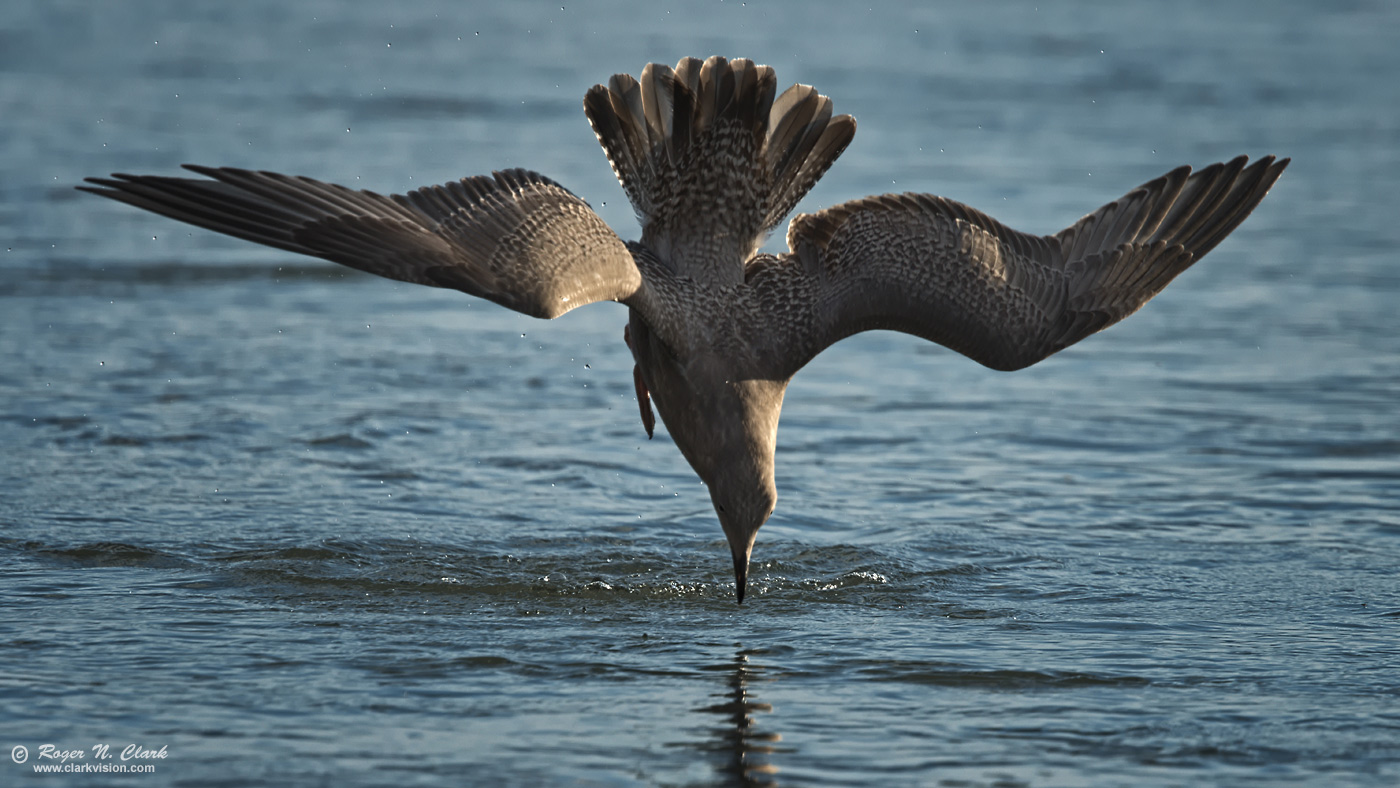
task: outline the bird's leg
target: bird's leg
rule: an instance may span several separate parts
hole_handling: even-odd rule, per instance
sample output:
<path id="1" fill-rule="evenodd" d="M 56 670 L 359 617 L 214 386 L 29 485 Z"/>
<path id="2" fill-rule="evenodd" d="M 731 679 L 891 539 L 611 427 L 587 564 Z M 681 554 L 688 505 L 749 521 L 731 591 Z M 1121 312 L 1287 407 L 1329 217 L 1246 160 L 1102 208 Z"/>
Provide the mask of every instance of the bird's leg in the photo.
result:
<path id="1" fill-rule="evenodd" d="M 649 393 L 642 376 L 639 365 L 634 363 L 634 383 L 642 421 L 649 439 L 653 438 L 655 422 L 655 417 L 651 407 Z M 630 326 L 624 326 L 624 341 L 633 353 L 635 362 L 635 355 L 630 336 Z"/>
<path id="2" fill-rule="evenodd" d="M 650 404 L 649 393 L 642 378 L 639 367 L 634 364 L 634 382 L 642 420 L 649 439 L 653 437 L 655 422 L 655 418 Z"/>

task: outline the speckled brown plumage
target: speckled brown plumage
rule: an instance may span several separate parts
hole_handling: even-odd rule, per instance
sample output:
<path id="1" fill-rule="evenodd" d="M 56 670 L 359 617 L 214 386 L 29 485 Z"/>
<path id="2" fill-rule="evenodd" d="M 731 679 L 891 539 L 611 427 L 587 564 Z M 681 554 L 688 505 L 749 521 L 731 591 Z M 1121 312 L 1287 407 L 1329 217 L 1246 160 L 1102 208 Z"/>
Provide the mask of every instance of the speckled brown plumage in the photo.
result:
<path id="1" fill-rule="evenodd" d="M 707 486 L 732 552 L 738 600 L 742 602 L 754 537 L 775 507 L 774 452 L 783 396 L 792 375 L 830 344 L 863 330 L 890 329 L 922 336 L 998 370 L 1026 367 L 1130 315 L 1236 228 L 1260 202 L 1289 162 L 1266 157 L 1248 166 L 1244 156 L 1194 172 L 1184 166 L 1139 187 L 1051 237 L 1022 234 L 967 206 L 928 194 L 875 195 L 792 219 L 786 254 L 757 254 L 766 236 L 828 169 L 855 135 L 854 119 L 832 115 L 831 100 L 800 84 L 778 95 L 772 68 L 716 57 L 645 67 L 639 80 L 621 74 L 587 92 L 584 109 L 642 224 L 641 242 L 623 242 L 583 201 L 543 175 L 515 169 L 390 196 L 266 172 L 189 166 L 207 179 L 117 175 L 79 188 L 213 230 L 400 280 L 457 289 L 536 317 L 551 318 L 593 301 L 615 300 L 630 306 L 626 338 L 635 358 L 639 403 L 649 435 L 652 400 L 685 457 Z"/>

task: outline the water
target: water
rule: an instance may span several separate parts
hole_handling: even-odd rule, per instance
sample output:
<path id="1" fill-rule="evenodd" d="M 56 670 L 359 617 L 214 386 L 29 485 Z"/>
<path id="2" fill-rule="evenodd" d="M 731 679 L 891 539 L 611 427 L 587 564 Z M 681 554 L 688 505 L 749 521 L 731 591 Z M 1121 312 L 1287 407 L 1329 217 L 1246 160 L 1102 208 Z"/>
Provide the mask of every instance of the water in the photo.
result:
<path id="1" fill-rule="evenodd" d="M 97 786 L 112 775 L 32 776 L 40 745 L 86 750 L 70 763 L 102 765 L 93 746 L 166 748 L 141 785 L 1393 785 L 1400 781 L 1400 274 L 1394 193 L 1400 185 L 1400 8 L 1393 4 L 1195 2 L 1165 7 L 956 3 L 912 7 L 728 2 L 648 5 L 301 2 L 88 4 L 11 1 L 0 24 L 0 586 L 0 751 L 26 746 L 27 764 L 0 763 L 0 783 Z M 580 110 L 583 91 L 612 73 L 709 53 L 751 57 L 819 88 L 862 123 L 854 144 L 800 210 L 890 189 L 931 191 L 971 203 L 1022 229 L 1048 232 L 1176 165 L 1275 152 L 1295 161 L 1263 206 L 1222 246 L 1131 320 L 1023 373 L 998 374 L 908 336 L 873 333 L 844 342 L 802 372 L 789 393 L 779 442 L 779 511 L 759 535 L 749 603 L 735 607 L 725 545 L 704 491 L 663 431 L 647 442 L 637 415 L 619 306 L 602 304 L 542 323 L 457 294 L 393 283 L 213 235 L 72 191 L 82 177 L 120 171 L 172 173 L 183 161 L 271 168 L 392 192 L 512 165 L 540 169 L 580 193 L 628 237 L 636 227 Z"/>

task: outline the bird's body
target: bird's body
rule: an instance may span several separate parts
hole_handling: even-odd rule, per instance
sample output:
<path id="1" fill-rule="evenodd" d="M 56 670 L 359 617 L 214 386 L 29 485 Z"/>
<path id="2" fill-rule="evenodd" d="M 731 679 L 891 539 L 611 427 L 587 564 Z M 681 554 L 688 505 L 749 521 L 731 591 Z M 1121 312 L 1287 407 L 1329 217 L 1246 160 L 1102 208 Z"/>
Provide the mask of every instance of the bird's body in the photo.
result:
<path id="1" fill-rule="evenodd" d="M 792 219 L 785 255 L 758 254 L 763 241 L 854 138 L 855 120 L 831 114 L 831 100 L 800 84 L 776 96 L 774 71 L 748 61 L 716 58 L 645 67 L 640 82 L 622 74 L 588 91 L 584 108 L 643 226 L 640 242 L 624 242 L 581 200 L 547 177 L 515 169 L 388 197 L 306 179 L 237 169 L 189 167 L 213 180 L 119 175 L 84 189 L 207 228 L 401 280 L 457 289 L 547 319 L 595 301 L 614 300 L 630 306 L 625 337 L 637 364 L 634 374 L 643 423 L 651 435 L 653 401 L 675 442 L 707 487 L 733 554 L 738 600 L 742 601 L 754 537 L 775 506 L 774 453 L 783 395 L 794 374 L 827 346 L 860 331 L 891 328 L 938 342 L 994 369 L 1013 370 L 1036 362 L 1131 314 L 1232 231 L 1254 209 L 1288 163 L 1268 156 L 1247 167 L 1244 156 L 1194 172 L 1185 166 L 1145 184 L 1051 237 L 1022 234 L 965 205 L 923 193 L 872 196 Z"/>

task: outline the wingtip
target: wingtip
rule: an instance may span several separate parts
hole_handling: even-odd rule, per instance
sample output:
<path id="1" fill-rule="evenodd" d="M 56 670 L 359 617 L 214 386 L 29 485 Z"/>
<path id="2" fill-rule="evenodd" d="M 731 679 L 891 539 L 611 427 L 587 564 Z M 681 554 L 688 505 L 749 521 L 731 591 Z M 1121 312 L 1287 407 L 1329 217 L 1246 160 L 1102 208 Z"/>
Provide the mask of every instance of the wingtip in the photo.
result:
<path id="1" fill-rule="evenodd" d="M 109 177 L 85 177 L 83 180 L 86 185 L 75 185 L 75 189 L 104 196 L 110 196 L 114 193 L 121 191 L 124 185 L 136 179 L 136 176 L 120 173 L 114 173 Z"/>

